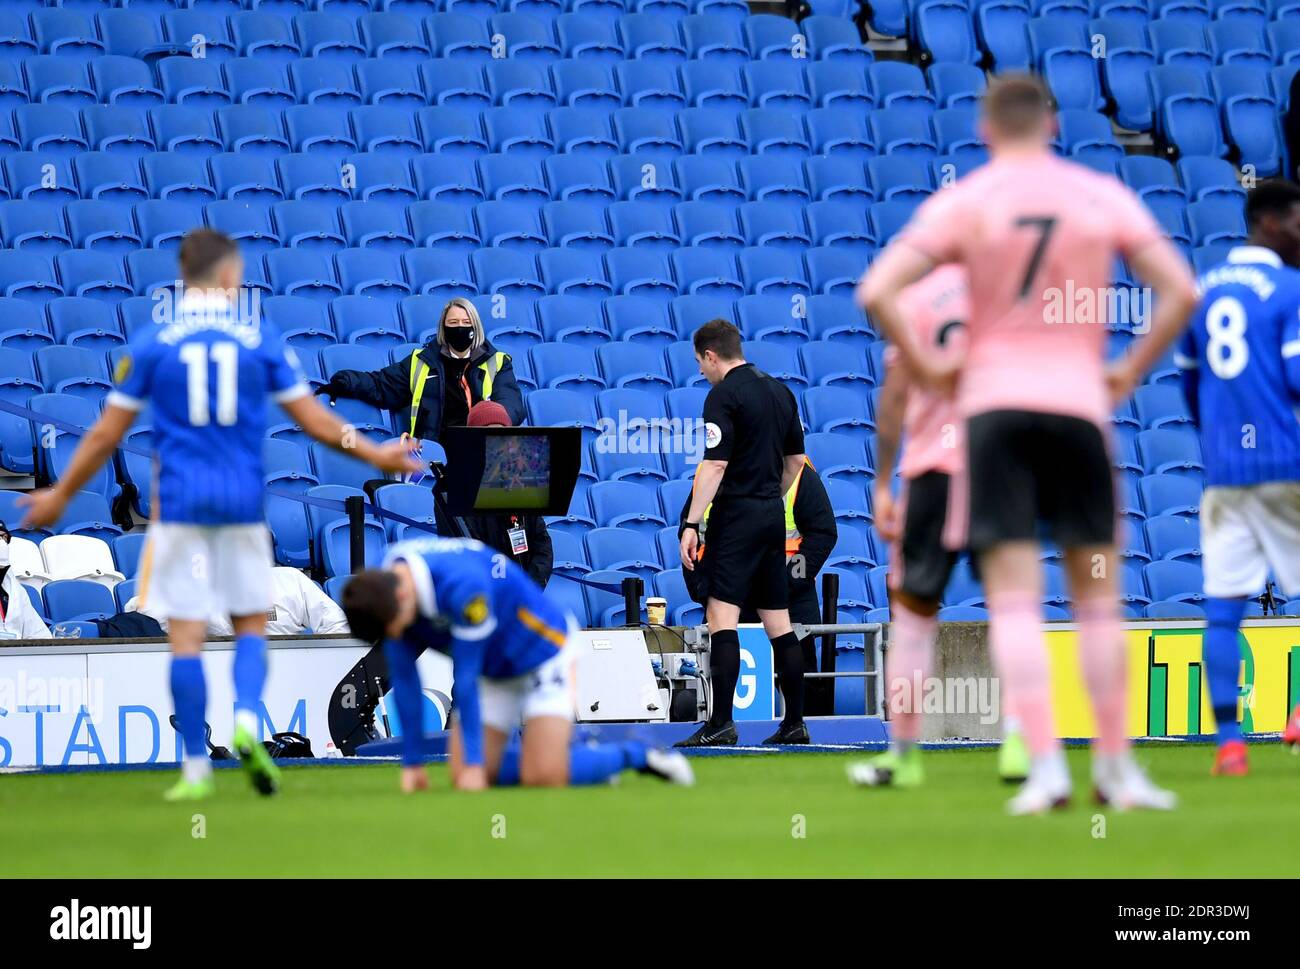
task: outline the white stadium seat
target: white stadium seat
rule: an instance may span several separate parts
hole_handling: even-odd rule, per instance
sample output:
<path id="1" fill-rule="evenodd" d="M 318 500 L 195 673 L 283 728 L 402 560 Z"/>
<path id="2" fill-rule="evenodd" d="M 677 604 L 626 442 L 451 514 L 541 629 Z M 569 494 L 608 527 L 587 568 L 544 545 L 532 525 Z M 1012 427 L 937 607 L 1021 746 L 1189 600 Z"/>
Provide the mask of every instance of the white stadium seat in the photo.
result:
<path id="1" fill-rule="evenodd" d="M 79 535 L 59 535 L 44 539 L 39 546 L 45 563 L 46 572 L 51 580 L 60 579 L 82 579 L 98 582 L 111 589 L 125 577 L 116 569 L 111 550 L 107 543 L 97 538 Z"/>
<path id="2" fill-rule="evenodd" d="M 38 544 L 27 539 L 15 536 L 10 540 L 10 567 L 17 580 L 40 591 L 52 578 L 48 572 Z"/>

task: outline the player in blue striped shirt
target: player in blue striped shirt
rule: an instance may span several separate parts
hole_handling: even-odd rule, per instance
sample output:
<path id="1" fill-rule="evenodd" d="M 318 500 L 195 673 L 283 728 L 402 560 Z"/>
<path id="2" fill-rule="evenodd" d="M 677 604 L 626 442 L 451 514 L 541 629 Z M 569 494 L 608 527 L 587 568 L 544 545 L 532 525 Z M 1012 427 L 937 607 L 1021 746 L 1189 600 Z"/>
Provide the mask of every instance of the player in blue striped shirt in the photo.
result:
<path id="1" fill-rule="evenodd" d="M 1245 207 L 1250 241 L 1229 251 L 1226 262 L 1207 271 L 1198 280 L 1200 302 L 1177 353 L 1187 400 L 1200 426 L 1206 485 L 1201 508 L 1201 535 L 1207 620 L 1203 657 L 1220 742 L 1213 773 L 1220 775 L 1245 775 L 1249 769 L 1237 719 L 1239 665 L 1238 629 L 1249 597 L 1261 594 L 1271 570 L 1288 596 L 1300 595 L 1300 328 L 1300 273 L 1293 267 L 1300 264 L 1300 186 L 1287 182 L 1263 183 L 1250 193 Z M 1300 742 L 1300 706 L 1287 725 L 1288 742 Z"/>
<path id="2" fill-rule="evenodd" d="M 264 480 L 261 452 L 270 398 L 313 438 L 388 472 L 414 471 L 415 465 L 399 442 L 377 445 L 340 422 L 313 398 L 291 349 L 255 318 L 237 311 L 244 267 L 235 242 L 219 233 L 203 228 L 187 234 L 180 249 L 182 292 L 171 317 L 135 337 L 115 376 L 118 388 L 109 395 L 102 416 L 83 438 L 66 471 L 53 487 L 26 497 L 25 527 L 51 526 L 61 518 L 68 501 L 110 457 L 144 406 L 150 405 L 155 456 L 154 516 L 140 577 L 141 601 L 150 600 L 151 611 L 168 617 L 172 651 L 171 688 L 185 751 L 181 781 L 166 793 L 169 800 L 200 799 L 214 789 L 205 736 L 206 685 L 199 655 L 210 615 L 230 615 L 236 637 L 234 746 L 260 793 L 275 793 L 279 774 L 258 740 L 261 694 L 267 672 L 265 625 L 273 588 L 271 542 L 263 512 Z"/>
<path id="3" fill-rule="evenodd" d="M 390 549 L 384 568 L 361 571 L 345 585 L 342 604 L 354 636 L 370 642 L 383 641 L 402 732 L 402 789 L 408 793 L 429 787 L 421 748 L 422 694 L 415 659 L 428 647 L 450 653 L 453 664 L 453 720 L 450 737 L 450 766 L 453 785 L 460 790 L 481 790 L 490 785 L 564 786 L 600 783 L 629 768 L 680 784 L 693 784 L 693 772 L 682 754 L 647 747 L 636 741 L 597 745 L 571 744 L 574 701 L 573 670 L 575 655 L 567 645 L 577 623 L 565 610 L 548 599 L 515 561 L 471 539 L 430 538 L 401 542 Z M 512 731 L 522 725 L 522 743 L 507 747 Z"/>

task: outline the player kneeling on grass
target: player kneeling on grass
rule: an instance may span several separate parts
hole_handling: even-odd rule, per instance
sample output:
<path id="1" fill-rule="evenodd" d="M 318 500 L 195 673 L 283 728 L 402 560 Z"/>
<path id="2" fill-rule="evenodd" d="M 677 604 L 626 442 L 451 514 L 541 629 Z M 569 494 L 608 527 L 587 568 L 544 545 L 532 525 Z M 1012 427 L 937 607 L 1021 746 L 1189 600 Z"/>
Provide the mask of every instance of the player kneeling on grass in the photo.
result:
<path id="1" fill-rule="evenodd" d="M 449 653 L 453 663 L 453 719 L 450 736 L 450 767 L 453 786 L 462 790 L 480 790 L 490 786 L 575 786 L 601 783 L 630 768 L 685 786 L 694 783 L 692 768 L 682 755 L 649 747 L 636 741 L 595 745 L 572 744 L 574 652 L 567 646 L 577 624 L 562 608 L 548 600 L 519 566 L 474 539 L 431 538 L 399 543 L 390 549 L 383 568 L 359 572 L 345 586 L 342 604 L 353 634 L 364 641 L 383 641 L 398 715 L 403 726 L 401 787 L 407 793 L 429 787 L 422 749 L 422 693 L 415 660 L 427 646 Z M 514 729 L 522 725 L 522 744 L 506 746 Z"/>

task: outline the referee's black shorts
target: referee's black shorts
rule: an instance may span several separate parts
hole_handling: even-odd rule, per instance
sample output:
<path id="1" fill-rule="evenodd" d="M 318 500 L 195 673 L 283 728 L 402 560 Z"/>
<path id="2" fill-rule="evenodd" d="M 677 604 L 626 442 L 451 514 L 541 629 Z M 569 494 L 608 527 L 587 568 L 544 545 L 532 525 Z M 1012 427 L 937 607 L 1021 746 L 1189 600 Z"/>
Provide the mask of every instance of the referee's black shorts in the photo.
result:
<path id="1" fill-rule="evenodd" d="M 781 499 L 728 498 L 715 501 L 709 515 L 702 566 L 708 578 L 708 597 L 738 606 L 748 605 L 759 610 L 788 609 L 788 590 L 785 561 L 784 505 Z"/>
<path id="2" fill-rule="evenodd" d="M 1114 481 L 1108 447 L 1101 428 L 1090 421 L 1071 416 L 1019 410 L 998 410 L 975 415 L 968 420 L 968 464 L 970 495 L 970 548 L 980 551 L 1002 542 L 1040 539 L 1043 530 L 1061 548 L 1113 544 L 1116 534 Z"/>

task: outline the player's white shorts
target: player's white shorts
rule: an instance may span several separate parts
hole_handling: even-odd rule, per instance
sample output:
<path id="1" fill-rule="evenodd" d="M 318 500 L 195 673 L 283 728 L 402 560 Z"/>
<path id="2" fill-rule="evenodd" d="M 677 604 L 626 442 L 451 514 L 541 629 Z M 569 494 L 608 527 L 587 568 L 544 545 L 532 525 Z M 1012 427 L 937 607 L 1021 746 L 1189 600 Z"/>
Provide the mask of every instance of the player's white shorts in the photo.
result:
<path id="1" fill-rule="evenodd" d="M 552 658 L 528 674 L 505 680 L 479 678 L 480 713 L 482 724 L 507 733 L 534 718 L 543 716 L 560 717 L 572 721 L 575 715 L 576 701 L 575 671 L 576 651 L 567 645 Z M 574 630 L 571 625 L 570 642 Z"/>
<path id="2" fill-rule="evenodd" d="M 1288 597 L 1300 594 L 1300 482 L 1273 482 L 1258 485 L 1234 487 L 1215 486 L 1206 488 L 1202 499 L 1200 519 L 1205 594 L 1211 597 L 1228 598 L 1259 595 L 1263 590 L 1270 570 Z"/>
<path id="3" fill-rule="evenodd" d="M 213 526 L 161 522 L 151 525 L 148 532 L 147 574 L 141 590 L 142 606 L 147 606 L 150 613 L 172 619 L 207 621 L 212 616 L 242 616 L 269 612 L 273 599 L 273 556 L 270 532 L 263 523 Z"/>

